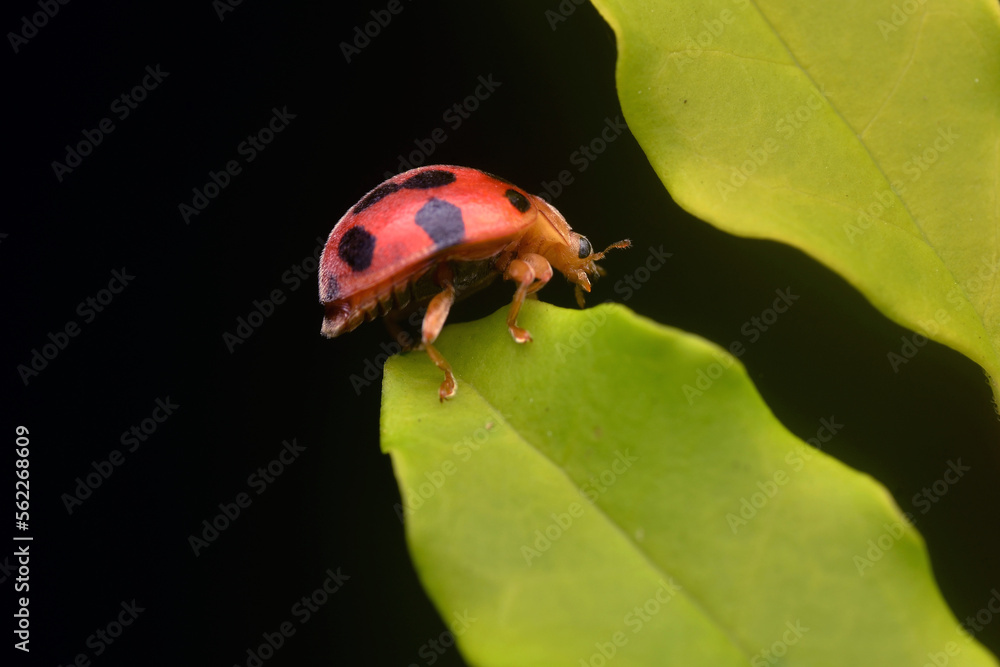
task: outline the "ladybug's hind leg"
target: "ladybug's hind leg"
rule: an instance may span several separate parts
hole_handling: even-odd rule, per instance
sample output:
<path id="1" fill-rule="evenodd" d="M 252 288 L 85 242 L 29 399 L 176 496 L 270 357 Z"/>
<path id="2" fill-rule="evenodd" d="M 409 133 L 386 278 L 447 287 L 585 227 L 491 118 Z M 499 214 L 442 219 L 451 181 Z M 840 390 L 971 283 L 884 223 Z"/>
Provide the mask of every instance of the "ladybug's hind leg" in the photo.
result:
<path id="1" fill-rule="evenodd" d="M 515 341 L 519 343 L 524 343 L 532 340 L 530 333 L 516 325 L 516 320 L 525 298 L 541 289 L 553 277 L 553 270 L 550 264 L 543 256 L 533 253 L 528 253 L 511 261 L 504 274 L 504 278 L 517 282 L 518 284 L 507 319 L 508 328 Z"/>
<path id="2" fill-rule="evenodd" d="M 419 347 L 427 352 L 432 361 L 444 372 L 445 378 L 439 389 L 439 397 L 442 402 L 454 396 L 457 388 L 453 373 L 449 364 L 433 344 L 439 335 L 455 300 L 456 293 L 447 265 L 442 264 L 438 271 L 436 281 L 444 289 L 431 299 L 422 323 L 422 339 Z"/>

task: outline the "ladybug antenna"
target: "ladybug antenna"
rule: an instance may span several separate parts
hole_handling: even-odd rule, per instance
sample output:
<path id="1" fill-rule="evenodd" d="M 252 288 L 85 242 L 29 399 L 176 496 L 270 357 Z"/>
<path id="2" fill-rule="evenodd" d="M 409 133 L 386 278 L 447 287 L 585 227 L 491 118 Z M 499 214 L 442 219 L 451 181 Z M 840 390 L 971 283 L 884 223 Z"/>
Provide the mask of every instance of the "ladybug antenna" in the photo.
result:
<path id="1" fill-rule="evenodd" d="M 631 242 L 628 238 L 610 245 L 602 251 L 591 256 L 591 261 L 597 261 L 603 259 L 608 252 L 613 249 L 625 249 L 631 247 Z"/>

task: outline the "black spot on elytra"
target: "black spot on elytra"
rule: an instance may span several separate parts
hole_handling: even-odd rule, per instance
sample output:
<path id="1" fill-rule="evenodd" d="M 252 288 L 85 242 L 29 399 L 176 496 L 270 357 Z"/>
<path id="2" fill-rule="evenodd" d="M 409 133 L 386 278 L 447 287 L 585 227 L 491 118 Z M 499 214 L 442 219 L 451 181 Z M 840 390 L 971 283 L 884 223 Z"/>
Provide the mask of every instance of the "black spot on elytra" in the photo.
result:
<path id="1" fill-rule="evenodd" d="M 339 286 L 336 277 L 331 274 L 326 277 L 325 283 L 321 287 L 320 300 L 322 303 L 333 301 L 339 296 Z"/>
<path id="2" fill-rule="evenodd" d="M 518 191 L 513 189 L 509 189 L 504 193 L 509 202 L 521 213 L 525 213 L 529 209 L 531 205 L 528 199 Z"/>
<path id="3" fill-rule="evenodd" d="M 376 241 L 375 237 L 362 227 L 358 226 L 348 230 L 341 239 L 338 245 L 338 256 L 348 264 L 353 271 L 362 271 L 368 268 L 371 264 Z"/>
<path id="4" fill-rule="evenodd" d="M 394 183 L 383 183 L 366 195 L 361 201 L 357 203 L 353 210 L 353 214 L 357 214 L 376 203 L 387 196 L 399 190 L 400 186 Z"/>
<path id="5" fill-rule="evenodd" d="M 415 221 L 430 237 L 438 248 L 448 247 L 461 243 L 465 236 L 465 227 L 463 217 L 460 208 L 444 200 L 432 198 L 416 213 Z"/>
<path id="6" fill-rule="evenodd" d="M 401 183 L 387 182 L 380 185 L 370 192 L 353 207 L 353 214 L 357 214 L 372 206 L 386 197 L 402 189 L 428 189 L 448 185 L 456 181 L 456 175 L 452 172 L 445 170 L 428 170 L 410 177 Z"/>
<path id="7" fill-rule="evenodd" d="M 452 172 L 444 170 L 427 170 L 413 176 L 402 182 L 401 187 L 409 189 L 428 189 L 448 185 L 456 181 L 456 175 Z"/>

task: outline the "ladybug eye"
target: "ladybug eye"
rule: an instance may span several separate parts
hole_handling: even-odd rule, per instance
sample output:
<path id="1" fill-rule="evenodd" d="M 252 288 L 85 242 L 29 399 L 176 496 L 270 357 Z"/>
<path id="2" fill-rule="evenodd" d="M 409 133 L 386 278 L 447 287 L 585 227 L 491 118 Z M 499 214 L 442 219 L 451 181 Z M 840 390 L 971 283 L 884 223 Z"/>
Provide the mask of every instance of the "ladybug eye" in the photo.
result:
<path id="1" fill-rule="evenodd" d="M 579 243 L 578 256 L 581 259 L 585 259 L 593 253 L 593 249 L 591 244 L 589 240 L 585 237 L 581 236 L 579 239 Z"/>

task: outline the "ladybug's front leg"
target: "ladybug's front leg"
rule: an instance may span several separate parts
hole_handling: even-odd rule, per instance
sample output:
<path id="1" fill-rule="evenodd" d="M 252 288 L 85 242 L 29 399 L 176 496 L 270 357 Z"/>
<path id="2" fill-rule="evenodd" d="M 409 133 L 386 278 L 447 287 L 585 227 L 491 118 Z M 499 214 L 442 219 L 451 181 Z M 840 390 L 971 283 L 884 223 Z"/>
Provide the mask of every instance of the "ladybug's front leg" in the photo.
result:
<path id="1" fill-rule="evenodd" d="M 438 271 L 438 284 L 443 287 L 443 291 L 434 296 L 428 306 L 422 325 L 422 338 L 420 348 L 426 351 L 431 360 L 444 372 L 445 378 L 439 389 L 439 397 L 442 402 L 446 399 L 451 398 L 455 395 L 457 387 L 451 367 L 438 350 L 434 347 L 433 343 L 439 335 L 447 318 L 451 307 L 454 303 L 456 294 L 455 289 L 450 279 L 450 273 L 446 268 Z"/>
<path id="2" fill-rule="evenodd" d="M 541 289 L 553 276 L 553 270 L 550 264 L 543 256 L 533 253 L 528 253 L 511 261 L 504 274 L 504 278 L 517 282 L 518 284 L 507 319 L 508 328 L 515 341 L 519 343 L 524 343 L 532 340 L 529 332 L 517 326 L 516 320 L 525 298 Z"/>

